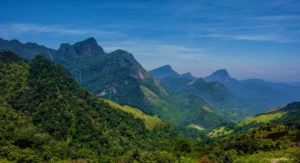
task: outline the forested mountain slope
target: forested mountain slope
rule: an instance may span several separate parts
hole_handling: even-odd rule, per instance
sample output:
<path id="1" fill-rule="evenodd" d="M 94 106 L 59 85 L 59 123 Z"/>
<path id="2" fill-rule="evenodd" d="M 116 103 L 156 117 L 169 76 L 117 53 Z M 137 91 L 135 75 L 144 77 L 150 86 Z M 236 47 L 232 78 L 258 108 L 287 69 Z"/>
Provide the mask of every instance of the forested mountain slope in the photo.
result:
<path id="1" fill-rule="evenodd" d="M 211 128 L 224 121 L 218 115 L 214 113 L 214 109 L 204 100 L 200 97 L 189 96 L 177 94 L 170 91 L 158 80 L 147 72 L 134 58 L 133 55 L 123 50 L 117 50 L 108 54 L 99 46 L 94 38 L 90 38 L 72 45 L 63 43 L 58 50 L 51 49 L 32 43 L 23 44 L 16 40 L 7 41 L 5 40 L 0 40 L 0 50 L 9 50 L 16 52 L 26 59 L 31 59 L 37 54 L 42 55 L 49 60 L 62 65 L 67 69 L 80 85 L 99 97 L 107 99 L 118 103 L 122 105 L 129 105 L 137 108 L 150 115 L 158 115 L 161 119 L 170 121 L 174 124 L 184 126 L 191 124 L 196 124 L 206 128 Z"/>
<path id="2" fill-rule="evenodd" d="M 72 78 L 70 74 L 61 66 L 52 63 L 41 56 L 38 56 L 30 61 L 25 61 L 11 52 L 0 52 L 0 146 L 0 158 L 5 158 L 5 160 L 21 162 L 38 162 L 66 160 L 75 160 L 98 161 L 103 162 L 134 159 L 134 155 L 139 151 L 145 150 L 150 151 L 158 149 L 161 141 L 171 141 L 177 134 L 172 126 L 162 122 L 151 127 L 151 130 L 147 129 L 143 120 L 138 117 L 135 117 L 130 113 L 122 111 L 107 103 L 81 88 Z"/>
<path id="3" fill-rule="evenodd" d="M 300 102 L 294 102 L 292 103 L 274 108 L 262 113 L 245 119 L 237 123 L 231 123 L 226 125 L 226 124 L 217 128 L 213 129 L 208 135 L 210 137 L 217 137 L 229 135 L 233 133 L 240 132 L 248 131 L 250 129 L 267 125 L 273 125 L 284 124 L 292 126 L 292 125 L 299 124 L 300 122 Z"/>

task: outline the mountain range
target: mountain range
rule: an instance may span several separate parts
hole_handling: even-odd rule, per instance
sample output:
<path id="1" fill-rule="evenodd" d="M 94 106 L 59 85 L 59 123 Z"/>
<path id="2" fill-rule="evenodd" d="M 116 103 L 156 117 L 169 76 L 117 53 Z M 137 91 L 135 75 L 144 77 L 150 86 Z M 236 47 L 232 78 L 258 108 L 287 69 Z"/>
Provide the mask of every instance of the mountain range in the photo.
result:
<path id="1" fill-rule="evenodd" d="M 100 96 L 87 91 L 78 84 L 79 80 L 75 81 L 72 76 L 64 66 L 53 63 L 57 58 L 56 51 L 50 55 L 38 55 L 26 60 L 10 51 L 0 52 L 0 162 L 143 162 L 263 162 L 269 162 L 275 158 L 284 157 L 292 161 L 299 160 L 300 151 L 296 143 L 300 141 L 300 123 L 299 118 L 300 102 L 295 102 L 274 108 L 236 123 L 223 121 L 217 114 L 219 108 L 213 109 L 202 96 L 211 96 L 210 92 L 214 92 L 221 97 L 226 97 L 221 93 L 235 97 L 233 93 L 222 84 L 218 82 L 207 82 L 203 79 L 190 79 L 179 74 L 179 77 L 165 76 L 159 80 L 170 78 L 170 82 L 178 81 L 171 78 L 178 79 L 186 84 L 186 79 L 191 80 L 187 86 L 182 88 L 195 92 L 185 95 L 173 93 L 154 77 L 149 75 L 153 79 L 153 83 L 158 82 L 167 93 L 165 97 L 151 90 L 156 87 L 141 82 L 140 87 L 146 98 L 151 99 L 150 106 L 164 106 L 153 108 L 164 110 L 158 115 L 150 115 L 134 107 L 127 105 L 121 105 L 111 101 L 105 96 Z M 86 63 L 85 59 L 93 56 L 91 55 L 102 56 L 104 61 L 107 58 L 103 56 L 113 54 L 99 53 L 99 48 L 92 54 L 93 46 L 86 45 L 84 41 L 79 44 L 84 50 L 72 45 L 76 55 L 69 58 L 74 63 L 78 64 L 77 57 Z M 180 122 L 181 127 L 176 127 L 160 118 L 173 118 L 178 116 L 182 118 L 171 122 Z M 116 63 L 114 68 L 118 69 L 124 62 L 119 56 L 114 56 L 121 61 L 109 63 Z M 19 47 L 25 54 L 30 50 L 23 47 Z M 126 79 L 130 78 L 137 79 L 128 72 Z M 209 94 L 193 94 L 200 91 L 206 92 Z M 65 58 L 59 61 L 69 63 Z M 69 68 L 74 69 L 70 63 Z M 31 44 L 37 49 L 36 44 Z M 171 109 L 167 112 L 164 109 Z M 87 70 L 89 65 L 85 65 Z M 32 56 L 29 52 L 28 56 Z"/>
<path id="2" fill-rule="evenodd" d="M 300 100 L 300 91 L 299 87 L 294 87 L 287 84 L 279 83 L 269 83 L 259 79 L 249 79 L 240 81 L 230 76 L 226 69 L 219 70 L 204 78 L 193 78 L 180 75 L 175 71 L 174 71 L 170 65 L 165 65 L 149 72 L 159 79 L 170 89 L 178 93 L 189 94 L 194 94 L 205 99 L 207 101 L 221 114 L 230 119 L 241 120 L 248 116 L 254 115 L 270 108 L 295 101 Z"/>
<path id="3" fill-rule="evenodd" d="M 204 78 L 205 81 L 212 82 L 220 82 L 226 87 L 233 93 L 238 96 L 244 99 L 252 101 L 259 104 L 266 109 L 271 108 L 289 103 L 300 100 L 300 88 L 283 83 L 272 83 L 264 81 L 260 79 L 256 79 L 238 80 L 231 77 L 227 71 L 225 69 L 221 70 L 218 70 L 210 75 Z"/>
<path id="4" fill-rule="evenodd" d="M 99 46 L 94 38 L 90 38 L 76 43 L 72 45 L 67 43 L 63 43 L 58 50 L 51 49 L 34 43 L 22 43 L 16 40 L 9 41 L 0 39 L 0 51 L 11 50 L 26 59 L 31 60 L 38 54 L 43 56 L 49 60 L 62 65 L 66 68 L 80 85 L 100 98 L 104 98 L 113 101 L 122 105 L 128 105 L 136 107 L 148 114 L 153 115 L 157 115 L 164 120 L 168 120 L 177 125 L 185 126 L 191 124 L 199 125 L 205 128 L 210 128 L 222 122 L 222 117 L 215 113 L 213 108 L 201 97 L 193 95 L 186 95 L 174 93 L 167 88 L 160 81 L 150 74 L 134 59 L 133 55 L 123 50 L 117 50 L 110 53 L 106 53 L 103 48 Z"/>

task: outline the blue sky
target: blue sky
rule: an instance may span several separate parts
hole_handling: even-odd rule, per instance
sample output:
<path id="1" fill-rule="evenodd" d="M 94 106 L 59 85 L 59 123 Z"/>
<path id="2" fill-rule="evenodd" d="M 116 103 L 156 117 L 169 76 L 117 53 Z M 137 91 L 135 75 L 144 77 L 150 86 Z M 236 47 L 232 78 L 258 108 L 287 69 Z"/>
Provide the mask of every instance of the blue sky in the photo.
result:
<path id="1" fill-rule="evenodd" d="M 208 75 L 217 69 L 226 68 L 232 76 L 239 79 L 260 78 L 271 81 L 295 82 L 300 80 L 300 0 L 177 0 L 145 0 L 133 1 L 129 0 L 85 1 L 66 1 L 62 2 L 55 0 L 50 1 L 0 0 L 0 37 L 4 39 L 18 39 L 22 42 L 35 42 L 52 48 L 57 49 L 61 43 L 74 43 L 90 37 L 95 37 L 99 44 L 108 52 L 118 49 L 123 49 L 133 54 L 138 61 L 148 70 L 164 65 L 169 64 L 180 73 L 189 72 L 198 77 L 202 77 Z"/>

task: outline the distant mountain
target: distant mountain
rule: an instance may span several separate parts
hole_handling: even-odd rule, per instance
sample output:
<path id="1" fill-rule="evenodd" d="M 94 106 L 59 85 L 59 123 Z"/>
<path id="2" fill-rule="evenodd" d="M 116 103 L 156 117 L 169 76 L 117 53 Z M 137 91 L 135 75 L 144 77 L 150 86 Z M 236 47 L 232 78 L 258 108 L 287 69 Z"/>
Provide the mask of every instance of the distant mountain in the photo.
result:
<path id="1" fill-rule="evenodd" d="M 217 82 L 215 81 L 222 83 L 232 83 L 236 82 L 236 79 L 230 77 L 229 74 L 226 69 L 221 69 L 214 72 L 214 73 L 204 79 L 209 82 Z"/>
<path id="2" fill-rule="evenodd" d="M 107 99 L 121 104 L 133 106 L 138 108 L 144 112 L 151 115 L 156 115 L 165 120 L 169 120 L 175 124 L 186 126 L 193 123 L 202 127 L 207 128 L 212 127 L 222 121 L 220 117 L 214 113 L 212 107 L 204 100 L 200 97 L 196 97 L 176 94 L 169 90 L 158 80 L 150 74 L 134 59 L 133 55 L 123 50 L 117 50 L 110 53 L 107 53 L 99 46 L 94 38 L 90 38 L 72 45 L 67 43 L 62 44 L 58 50 L 53 50 L 37 44 L 30 43 L 31 47 L 27 44 L 23 44 L 15 40 L 10 41 L 0 40 L 0 50 L 10 50 L 19 54 L 26 59 L 32 59 L 35 55 L 39 54 L 50 60 L 62 65 L 68 70 L 80 85 L 99 97 Z M 163 68 L 168 70 L 172 73 L 169 65 Z M 206 115 L 210 117 L 216 117 L 208 119 Z M 180 75 L 178 74 L 173 72 L 173 75 Z M 196 102 L 197 106 L 192 105 Z"/>
<path id="3" fill-rule="evenodd" d="M 211 102 L 214 103 L 218 101 L 222 101 L 233 96 L 230 91 L 228 91 L 226 87 L 225 87 L 221 84 L 217 82 L 206 82 L 201 78 L 195 79 L 191 79 L 183 77 L 173 77 L 169 76 L 161 79 L 162 82 L 170 89 L 176 91 L 174 92 L 189 94 L 194 94 L 198 95 Z"/>
<path id="4" fill-rule="evenodd" d="M 195 77 L 189 72 L 187 73 L 182 74 L 179 76 L 191 79 L 196 79 L 196 77 Z"/>
<path id="5" fill-rule="evenodd" d="M 239 98 L 232 93 L 222 84 L 218 82 L 206 82 L 201 78 L 195 79 L 187 77 L 180 75 L 182 76 L 165 76 L 160 79 L 163 83 L 165 85 L 171 90 L 175 92 L 190 95 L 197 95 L 197 96 L 205 99 L 211 105 L 217 110 L 215 111 L 224 117 L 224 118 L 232 120 L 240 120 L 248 116 L 258 112 L 253 110 L 261 108 L 256 108 L 252 106 L 252 104 L 244 100 Z M 222 75 L 226 77 L 226 72 Z M 173 68 L 168 68 L 171 69 Z"/>
<path id="6" fill-rule="evenodd" d="M 209 101 L 214 103 L 217 101 L 223 100 L 228 97 L 233 95 L 221 84 L 216 82 L 209 83 L 205 82 L 202 78 L 197 78 L 193 76 L 189 73 L 187 73 L 180 75 L 176 72 L 168 65 L 167 68 L 163 67 L 158 68 L 151 71 L 152 74 L 156 77 L 160 79 L 169 89 L 179 93 L 192 94 L 199 95 L 205 99 Z M 158 70 L 160 74 L 154 73 L 152 72 L 158 72 Z M 161 76 L 159 75 L 163 74 L 165 75 Z M 170 72 L 170 69 L 172 73 L 167 73 Z M 178 74 L 176 75 L 173 74 Z"/>
<path id="7" fill-rule="evenodd" d="M 219 70 L 215 72 L 209 76 L 203 79 L 209 82 L 219 82 L 226 86 L 229 90 L 238 96 L 242 98 L 260 106 L 264 109 L 270 108 L 292 102 L 300 100 L 300 88 L 292 86 L 287 84 L 281 83 L 271 83 L 264 81 L 260 79 L 254 79 L 242 80 L 240 81 L 229 76 L 228 71 L 224 70 Z"/>
<path id="8" fill-rule="evenodd" d="M 157 68 L 153 70 L 149 71 L 150 74 L 155 76 L 156 78 L 160 79 L 167 76 L 178 77 L 181 75 L 179 74 L 173 70 L 171 66 L 169 65 L 164 65 L 164 66 Z"/>

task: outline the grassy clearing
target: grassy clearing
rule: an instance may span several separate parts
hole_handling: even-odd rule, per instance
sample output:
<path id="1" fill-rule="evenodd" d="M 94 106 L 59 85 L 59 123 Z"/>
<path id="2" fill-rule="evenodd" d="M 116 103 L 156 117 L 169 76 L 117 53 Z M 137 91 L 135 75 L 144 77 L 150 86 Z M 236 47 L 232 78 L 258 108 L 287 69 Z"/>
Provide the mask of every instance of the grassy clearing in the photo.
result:
<path id="1" fill-rule="evenodd" d="M 214 138 L 222 136 L 228 135 L 234 132 L 234 130 L 225 130 L 225 126 L 223 126 L 217 129 L 214 129 L 206 135 L 209 136 L 207 137 Z"/>
<path id="2" fill-rule="evenodd" d="M 191 128 L 193 128 L 198 130 L 201 131 L 206 130 L 202 127 L 194 124 L 191 124 L 186 127 Z"/>
<path id="3" fill-rule="evenodd" d="M 205 105 L 204 107 L 203 105 L 203 109 L 209 112 L 213 112 L 209 107 Z"/>
<path id="4" fill-rule="evenodd" d="M 136 108 L 131 107 L 126 105 L 122 106 L 118 104 L 108 100 L 104 99 L 101 99 L 108 103 L 112 106 L 117 109 L 119 109 L 125 112 L 131 113 L 135 118 L 138 118 L 143 120 L 147 129 L 153 129 L 157 124 L 162 123 L 164 123 L 156 116 L 152 116 L 145 114 L 140 110 Z"/>
<path id="5" fill-rule="evenodd" d="M 253 117 L 248 118 L 241 122 L 236 125 L 239 126 L 244 126 L 249 124 L 250 123 L 267 123 L 271 121 L 272 120 L 278 119 L 279 118 L 286 114 L 286 112 L 277 112 L 279 113 L 268 114 L 264 114 Z"/>

